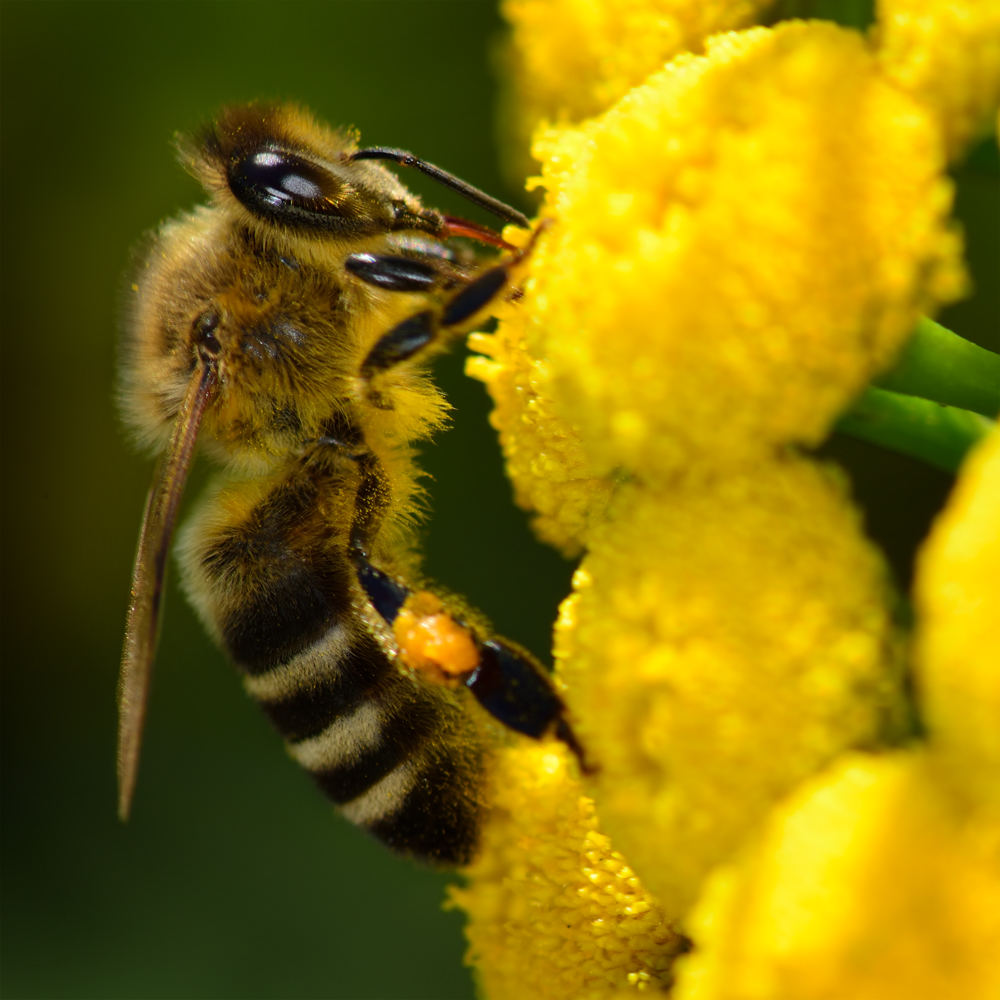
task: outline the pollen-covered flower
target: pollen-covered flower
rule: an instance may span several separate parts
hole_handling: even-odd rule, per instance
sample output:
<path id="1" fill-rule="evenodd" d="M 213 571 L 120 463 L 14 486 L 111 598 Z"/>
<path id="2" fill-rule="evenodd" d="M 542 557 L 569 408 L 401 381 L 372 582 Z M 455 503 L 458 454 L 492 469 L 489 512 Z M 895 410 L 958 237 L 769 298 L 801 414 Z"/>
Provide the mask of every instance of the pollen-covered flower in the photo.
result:
<path id="1" fill-rule="evenodd" d="M 550 228 L 541 236 L 525 289 L 526 347 L 531 357 L 546 359 L 557 411 L 578 430 L 599 471 L 623 467 L 657 479 L 693 463 L 756 460 L 786 442 L 815 444 L 865 383 L 893 361 L 920 314 L 963 290 L 959 242 L 947 219 L 951 198 L 936 128 L 927 113 L 881 77 L 878 63 L 860 35 L 830 24 L 796 22 L 711 38 L 706 57 L 680 57 L 605 114 L 577 129 L 544 132 L 538 144 Z"/>
<path id="2" fill-rule="evenodd" d="M 570 555 L 577 555 L 592 527 L 601 521 L 613 488 L 612 478 L 599 475 L 572 427 L 555 412 L 549 364 L 529 354 L 524 343 L 525 311 L 507 306 L 497 335 L 472 334 L 468 346 L 483 353 L 468 357 L 466 372 L 486 384 L 496 404 L 490 421 L 497 430 L 518 505 L 534 513 L 533 526 L 539 538 Z"/>
<path id="3" fill-rule="evenodd" d="M 773 812 L 759 840 L 737 862 L 712 874 L 693 916 L 685 923 L 695 940 L 695 954 L 679 967 L 678 1000 L 818 1000 L 829 997 L 975 1000 L 1000 995 L 1000 671 L 996 663 L 1000 623 L 1000 432 L 995 432 L 970 460 L 948 508 L 936 525 L 922 556 L 917 587 L 921 614 L 918 635 L 922 706 L 930 731 L 925 746 L 881 758 L 846 755 L 826 773 L 806 783 Z"/>
<path id="4" fill-rule="evenodd" d="M 608 996 L 615 987 L 666 988 L 672 982 L 672 961 L 686 944 L 601 828 L 592 801 L 585 793 L 563 747 L 520 744 L 501 752 L 494 773 L 495 799 L 480 858 L 466 873 L 472 887 L 451 890 L 452 903 L 468 911 L 469 952 L 484 994 L 492 1000 L 557 1000 Z"/>
<path id="5" fill-rule="evenodd" d="M 501 8 L 512 29 L 511 45 L 505 50 L 508 124 L 518 140 L 513 145 L 519 153 L 540 121 L 564 124 L 579 121 L 602 112 L 678 54 L 689 51 L 700 52 L 708 35 L 750 25 L 758 14 L 773 4 L 774 0 L 617 0 L 613 4 L 602 0 L 505 0 Z"/>
<path id="6" fill-rule="evenodd" d="M 595 533 L 557 627 L 556 658 L 582 742 L 598 762 L 597 799 L 605 827 L 671 913 L 684 913 L 708 871 L 731 854 L 780 797 L 849 747 L 876 746 L 898 736 L 906 724 L 899 642 L 887 605 L 888 584 L 881 558 L 862 536 L 842 486 L 828 471 L 800 458 L 769 462 L 737 475 L 687 479 L 664 488 L 623 488 L 607 524 Z"/>
<path id="7" fill-rule="evenodd" d="M 758 844 L 739 865 L 715 872 L 688 925 L 695 938 L 696 952 L 679 964 L 676 1000 L 822 1000 L 844 997 L 853 1000 L 982 1000 L 1000 995 L 1000 821 L 970 810 L 938 782 L 927 752 L 911 751 L 878 758 L 851 755 L 840 760 L 829 772 L 807 783 L 773 813 Z"/>
<path id="8" fill-rule="evenodd" d="M 916 657 L 917 672 L 930 738 L 950 785 L 1000 815 L 1000 559 L 1000 432 L 996 432 L 970 457 L 950 503 L 922 553 L 916 592 L 917 608 L 921 624 Z"/>

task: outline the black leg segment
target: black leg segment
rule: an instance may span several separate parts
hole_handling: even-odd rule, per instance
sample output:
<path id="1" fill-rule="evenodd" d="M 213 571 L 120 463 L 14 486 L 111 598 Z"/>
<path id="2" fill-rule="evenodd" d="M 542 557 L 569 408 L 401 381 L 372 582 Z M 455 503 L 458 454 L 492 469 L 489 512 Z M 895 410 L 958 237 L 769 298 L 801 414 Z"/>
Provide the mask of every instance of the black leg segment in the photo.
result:
<path id="1" fill-rule="evenodd" d="M 362 378 L 369 379 L 375 372 L 388 369 L 412 357 L 434 340 L 436 331 L 434 315 L 431 311 L 424 311 L 405 320 L 379 339 L 366 358 L 361 369 Z"/>
<path id="2" fill-rule="evenodd" d="M 500 265 L 484 272 L 458 292 L 445 306 L 441 315 L 441 324 L 446 327 L 462 323 L 470 319 L 496 297 L 507 284 L 509 265 Z"/>
<path id="3" fill-rule="evenodd" d="M 501 640 L 491 639 L 481 644 L 479 665 L 468 679 L 466 685 L 485 709 L 508 728 L 537 739 L 545 735 L 562 715 L 563 705 L 541 668 L 525 654 Z"/>
<path id="4" fill-rule="evenodd" d="M 367 283 L 388 291 L 411 292 L 427 291 L 435 286 L 440 280 L 440 276 L 433 266 L 424 262 L 401 256 L 381 255 L 360 253 L 349 255 L 345 261 L 345 267 L 348 272 Z"/>
<path id="5" fill-rule="evenodd" d="M 402 583 L 371 564 L 365 551 L 359 546 L 352 544 L 350 556 L 359 582 L 373 608 L 387 624 L 392 625 L 406 601 L 411 595 L 411 591 Z"/>
<path id="6" fill-rule="evenodd" d="M 466 283 L 437 309 L 426 309 L 402 321 L 377 341 L 364 360 L 359 373 L 364 383 L 370 383 L 377 374 L 413 358 L 439 338 L 442 332 L 453 335 L 472 320 L 508 287 L 511 269 L 532 249 L 533 239 L 527 247 L 502 263 L 485 270 Z M 425 280 L 440 285 L 445 281 L 432 265 L 404 257 L 355 254 L 347 258 L 346 268 L 366 282 L 392 290 L 407 291 L 427 290 L 419 284 Z M 380 392 L 369 384 L 365 389 L 369 401 L 380 408 L 392 409 L 391 400 L 384 400 Z"/>

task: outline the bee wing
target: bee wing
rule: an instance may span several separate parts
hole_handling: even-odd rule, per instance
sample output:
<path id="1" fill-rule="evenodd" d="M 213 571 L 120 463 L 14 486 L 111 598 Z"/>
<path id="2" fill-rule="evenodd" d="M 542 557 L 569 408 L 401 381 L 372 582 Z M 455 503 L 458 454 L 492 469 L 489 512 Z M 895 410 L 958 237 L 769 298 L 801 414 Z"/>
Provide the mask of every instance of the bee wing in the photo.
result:
<path id="1" fill-rule="evenodd" d="M 161 604 L 167 557 L 177 512 L 193 456 L 201 420 L 216 383 L 216 370 L 212 363 L 204 363 L 191 380 L 175 422 L 168 449 L 161 459 L 147 498 L 135 561 L 118 689 L 119 722 L 118 761 L 119 817 L 127 819 L 135 786 L 151 671 L 157 645 Z"/>

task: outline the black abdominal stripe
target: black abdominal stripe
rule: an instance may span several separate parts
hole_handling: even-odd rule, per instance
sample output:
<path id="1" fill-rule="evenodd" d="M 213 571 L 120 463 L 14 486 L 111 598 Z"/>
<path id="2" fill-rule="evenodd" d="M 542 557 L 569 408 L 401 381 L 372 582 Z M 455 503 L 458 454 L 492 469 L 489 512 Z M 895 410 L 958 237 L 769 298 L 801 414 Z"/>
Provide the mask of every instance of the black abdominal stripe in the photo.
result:
<path id="1" fill-rule="evenodd" d="M 477 846 L 481 808 L 476 793 L 481 765 L 476 735 L 452 691 L 418 684 L 401 673 L 369 635 L 352 633 L 342 624 L 333 624 L 318 640 L 282 664 L 246 672 L 246 686 L 287 742 L 290 753 L 347 818 L 399 852 L 442 864 L 457 865 L 469 862 Z"/>

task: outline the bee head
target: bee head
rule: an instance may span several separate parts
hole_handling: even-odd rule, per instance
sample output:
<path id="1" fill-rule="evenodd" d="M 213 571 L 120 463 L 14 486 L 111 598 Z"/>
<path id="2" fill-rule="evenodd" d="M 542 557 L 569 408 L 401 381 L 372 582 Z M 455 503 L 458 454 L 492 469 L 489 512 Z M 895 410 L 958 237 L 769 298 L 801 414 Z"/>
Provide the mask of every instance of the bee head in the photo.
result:
<path id="1" fill-rule="evenodd" d="M 195 176 L 230 217 L 271 240 L 292 240 L 302 253 L 304 246 L 328 247 L 333 243 L 354 245 L 360 240 L 401 229 L 419 229 L 439 235 L 445 226 L 438 212 L 424 209 L 391 172 L 375 162 L 350 160 L 357 147 L 355 133 L 332 130 L 316 122 L 308 113 L 292 105 L 249 104 L 226 108 L 213 123 L 193 137 L 180 137 L 177 144 L 182 165 Z"/>

